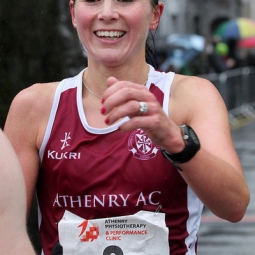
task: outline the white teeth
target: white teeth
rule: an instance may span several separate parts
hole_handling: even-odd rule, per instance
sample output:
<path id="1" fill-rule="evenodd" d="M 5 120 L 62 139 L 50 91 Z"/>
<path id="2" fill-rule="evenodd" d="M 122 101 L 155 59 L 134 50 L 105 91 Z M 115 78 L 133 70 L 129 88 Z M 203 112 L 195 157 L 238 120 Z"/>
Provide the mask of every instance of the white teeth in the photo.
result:
<path id="1" fill-rule="evenodd" d="M 124 35 L 124 32 L 116 31 L 98 31 L 97 33 L 96 31 L 96 35 L 100 37 L 116 38 L 118 38 Z"/>

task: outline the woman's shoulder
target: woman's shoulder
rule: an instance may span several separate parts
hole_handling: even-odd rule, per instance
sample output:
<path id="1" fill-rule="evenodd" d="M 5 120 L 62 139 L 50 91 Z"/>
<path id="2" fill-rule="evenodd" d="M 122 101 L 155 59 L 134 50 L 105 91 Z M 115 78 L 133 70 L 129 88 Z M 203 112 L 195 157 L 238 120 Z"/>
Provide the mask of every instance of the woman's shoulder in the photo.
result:
<path id="1" fill-rule="evenodd" d="M 35 97 L 40 95 L 43 96 L 48 96 L 55 92 L 56 89 L 59 83 L 60 82 L 52 82 L 48 83 L 37 83 L 30 86 L 22 90 L 17 94 L 15 98 L 22 99 L 22 98 L 27 100 L 28 99 L 32 100 L 36 98 Z"/>
<path id="2" fill-rule="evenodd" d="M 11 106 L 15 106 L 23 108 L 30 107 L 34 109 L 40 109 L 43 105 L 43 107 L 47 107 L 49 103 L 53 101 L 54 95 L 59 82 L 54 82 L 50 83 L 37 83 L 20 91 L 14 98 Z"/>
<path id="3" fill-rule="evenodd" d="M 175 87 L 180 86 L 208 86 L 212 86 L 211 82 L 208 80 L 201 77 L 196 76 L 192 76 L 177 74 L 175 74 L 174 81 L 174 85 Z"/>
<path id="4" fill-rule="evenodd" d="M 173 82 L 171 88 L 170 99 L 170 106 L 171 112 L 182 123 L 184 119 L 188 123 L 190 119 L 196 114 L 198 115 L 201 111 L 204 115 L 205 112 L 212 114 L 216 111 L 220 112 L 225 111 L 225 105 L 223 100 L 218 90 L 210 81 L 200 77 L 180 75 L 176 74 Z"/>
<path id="5" fill-rule="evenodd" d="M 14 98 L 11 104 L 9 112 L 9 117 L 16 118 L 21 121 L 24 118 L 31 121 L 36 121 L 40 118 L 46 117 L 49 115 L 52 105 L 56 89 L 59 83 L 60 82 L 54 82 L 50 83 L 38 83 L 24 89 L 19 92 Z"/>
<path id="6" fill-rule="evenodd" d="M 172 94 L 178 96 L 187 96 L 194 97 L 198 98 L 200 94 L 203 97 L 210 94 L 212 97 L 213 95 L 217 96 L 219 95 L 218 91 L 214 85 L 208 80 L 200 77 L 195 76 L 191 76 L 176 74 L 174 78 L 172 86 L 171 91 Z"/>

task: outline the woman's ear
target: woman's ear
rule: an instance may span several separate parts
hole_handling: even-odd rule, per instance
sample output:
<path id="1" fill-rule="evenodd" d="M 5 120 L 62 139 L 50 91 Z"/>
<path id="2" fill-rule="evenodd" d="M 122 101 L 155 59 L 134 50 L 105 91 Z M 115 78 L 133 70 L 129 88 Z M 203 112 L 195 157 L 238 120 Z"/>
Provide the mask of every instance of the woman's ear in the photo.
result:
<path id="1" fill-rule="evenodd" d="M 158 28 L 159 22 L 164 10 L 164 4 L 163 2 L 159 2 L 157 6 L 153 9 L 153 14 L 152 19 L 150 25 L 150 30 L 154 30 Z"/>
<path id="2" fill-rule="evenodd" d="M 75 9 L 74 11 L 75 4 L 73 0 L 70 0 L 69 5 L 71 17 L 72 23 L 75 29 L 77 25 L 76 23 L 75 14 Z"/>

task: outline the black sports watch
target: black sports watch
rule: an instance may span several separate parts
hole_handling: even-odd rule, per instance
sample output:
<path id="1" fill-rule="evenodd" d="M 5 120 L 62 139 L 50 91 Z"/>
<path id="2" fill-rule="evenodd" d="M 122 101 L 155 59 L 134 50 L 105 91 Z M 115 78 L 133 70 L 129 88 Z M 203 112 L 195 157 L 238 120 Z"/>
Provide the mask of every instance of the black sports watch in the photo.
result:
<path id="1" fill-rule="evenodd" d="M 162 154 L 172 163 L 176 166 L 175 162 L 176 163 L 183 163 L 187 162 L 194 157 L 197 152 L 199 151 L 200 147 L 200 143 L 198 138 L 196 134 L 192 128 L 190 126 L 186 125 L 185 125 L 180 126 L 180 127 L 182 131 L 183 137 L 185 143 L 185 147 L 182 151 L 178 153 L 172 154 L 163 149 L 161 149 Z"/>

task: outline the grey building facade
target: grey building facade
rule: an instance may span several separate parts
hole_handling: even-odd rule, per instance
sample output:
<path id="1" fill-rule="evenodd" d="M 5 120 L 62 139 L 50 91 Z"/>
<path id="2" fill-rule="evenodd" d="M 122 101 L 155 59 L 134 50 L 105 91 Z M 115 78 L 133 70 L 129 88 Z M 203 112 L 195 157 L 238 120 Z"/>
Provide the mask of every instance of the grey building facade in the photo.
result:
<path id="1" fill-rule="evenodd" d="M 209 38 L 214 28 L 218 23 L 220 21 L 225 19 L 234 18 L 243 15 L 243 1 L 237 0 L 164 0 L 165 8 L 164 13 L 162 17 L 157 37 L 162 38 L 170 34 L 179 33 L 197 34 L 202 35 Z M 247 3 L 244 5 L 247 6 Z"/>

